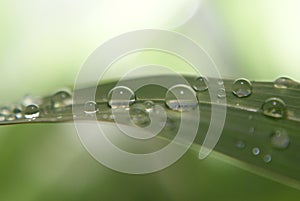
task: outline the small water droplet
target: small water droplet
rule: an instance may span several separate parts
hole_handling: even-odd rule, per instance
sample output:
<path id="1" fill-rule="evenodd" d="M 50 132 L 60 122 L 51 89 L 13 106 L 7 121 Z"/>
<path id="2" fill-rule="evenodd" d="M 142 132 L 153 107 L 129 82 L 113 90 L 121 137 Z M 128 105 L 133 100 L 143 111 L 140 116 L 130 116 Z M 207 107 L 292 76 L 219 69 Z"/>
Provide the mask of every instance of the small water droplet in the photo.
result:
<path id="1" fill-rule="evenodd" d="M 217 84 L 221 86 L 222 85 L 224 85 L 224 81 L 222 79 L 218 79 L 217 82 Z"/>
<path id="2" fill-rule="evenodd" d="M 263 103 L 262 108 L 263 114 L 270 117 L 277 118 L 283 118 L 285 114 L 286 109 L 286 105 L 284 101 L 279 98 L 269 98 Z"/>
<path id="3" fill-rule="evenodd" d="M 129 112 L 131 120 L 134 124 L 140 127 L 144 127 L 148 126 L 151 122 L 148 112 L 146 110 L 145 106 L 142 104 L 135 104 L 131 106 Z"/>
<path id="4" fill-rule="evenodd" d="M 5 107 L 1 107 L 0 112 L 3 116 L 9 116 L 11 113 L 10 109 L 8 107 L 4 106 Z"/>
<path id="5" fill-rule="evenodd" d="M 207 82 L 206 78 L 202 77 L 199 77 L 195 79 L 192 86 L 195 91 L 197 91 L 202 92 L 207 90 L 208 89 Z"/>
<path id="6" fill-rule="evenodd" d="M 154 106 L 155 105 L 153 101 L 147 100 L 149 101 L 146 101 L 143 103 L 145 107 L 148 112 L 152 110 Z"/>
<path id="7" fill-rule="evenodd" d="M 72 104 L 72 98 L 71 94 L 67 91 L 60 91 L 56 93 L 51 97 L 52 106 L 55 108 L 60 108 L 68 106 Z"/>
<path id="8" fill-rule="evenodd" d="M 252 154 L 256 156 L 260 154 L 260 149 L 258 147 L 254 147 L 252 150 Z"/>
<path id="9" fill-rule="evenodd" d="M 23 117 L 22 108 L 21 106 L 14 106 L 12 111 L 15 116 L 16 119 L 21 119 Z"/>
<path id="10" fill-rule="evenodd" d="M 247 97 L 251 95 L 252 93 L 252 85 L 250 81 L 246 79 L 242 78 L 243 79 L 239 79 L 235 80 L 235 81 L 232 86 L 232 91 L 234 95 L 240 98 L 245 97 Z"/>
<path id="11" fill-rule="evenodd" d="M 113 108 L 123 107 L 127 107 L 135 102 L 135 95 L 133 91 L 129 88 L 124 86 L 118 86 L 110 90 L 107 97 L 108 101 L 108 105 Z"/>
<path id="12" fill-rule="evenodd" d="M 24 110 L 24 117 L 28 119 L 31 119 L 39 117 L 40 111 L 38 106 L 36 105 L 28 105 Z"/>
<path id="13" fill-rule="evenodd" d="M 275 131 L 271 136 L 271 145 L 275 148 L 280 149 L 284 149 L 288 148 L 290 141 L 290 139 L 286 131 L 282 129 L 279 129 Z"/>
<path id="14" fill-rule="evenodd" d="M 96 102 L 92 101 L 87 101 L 84 106 L 84 112 L 87 114 L 92 114 L 96 113 L 98 109 L 97 110 L 97 106 Z"/>
<path id="15" fill-rule="evenodd" d="M 246 148 L 245 147 L 245 143 L 243 141 L 239 141 L 236 143 L 236 147 L 240 149 Z"/>
<path id="16" fill-rule="evenodd" d="M 5 116 L 1 114 L 0 115 L 0 122 L 5 121 Z"/>
<path id="17" fill-rule="evenodd" d="M 224 88 L 220 88 L 219 90 L 218 88 L 217 94 L 218 98 L 223 99 L 226 97 L 226 92 Z"/>
<path id="18" fill-rule="evenodd" d="M 276 79 L 274 83 L 274 86 L 277 88 L 284 89 L 293 87 L 298 85 L 298 83 L 291 79 L 286 77 L 281 77 L 277 79 Z"/>
<path id="19" fill-rule="evenodd" d="M 168 107 L 169 108 L 176 111 L 181 111 L 181 112 L 193 110 L 198 107 L 198 102 L 196 98 L 196 95 L 192 88 L 186 85 L 179 84 L 172 87 L 167 91 L 165 98 L 166 104 Z"/>
<path id="20" fill-rule="evenodd" d="M 264 155 L 263 159 L 265 163 L 270 163 L 272 160 L 272 156 L 269 154 L 265 154 L 267 155 Z"/>

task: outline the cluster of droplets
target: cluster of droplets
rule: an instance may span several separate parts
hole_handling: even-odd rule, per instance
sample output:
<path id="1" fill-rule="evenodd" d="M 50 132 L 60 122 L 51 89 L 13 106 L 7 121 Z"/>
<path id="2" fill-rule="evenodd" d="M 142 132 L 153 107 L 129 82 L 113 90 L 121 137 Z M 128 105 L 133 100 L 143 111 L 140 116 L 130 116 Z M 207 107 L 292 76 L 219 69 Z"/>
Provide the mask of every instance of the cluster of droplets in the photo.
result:
<path id="1" fill-rule="evenodd" d="M 72 105 L 72 97 L 70 92 L 63 90 L 56 93 L 49 98 L 50 100 L 48 105 L 44 101 L 44 99 L 36 97 L 33 97 L 29 95 L 24 96 L 24 97 L 19 103 L 8 106 L 5 106 L 1 107 L 0 112 L 0 122 L 9 122 L 17 120 L 23 120 L 32 121 L 38 119 L 36 118 L 40 118 L 42 113 L 46 116 L 44 117 L 47 118 L 47 114 L 49 109 L 51 110 L 55 110 L 61 108 L 71 105 Z"/>

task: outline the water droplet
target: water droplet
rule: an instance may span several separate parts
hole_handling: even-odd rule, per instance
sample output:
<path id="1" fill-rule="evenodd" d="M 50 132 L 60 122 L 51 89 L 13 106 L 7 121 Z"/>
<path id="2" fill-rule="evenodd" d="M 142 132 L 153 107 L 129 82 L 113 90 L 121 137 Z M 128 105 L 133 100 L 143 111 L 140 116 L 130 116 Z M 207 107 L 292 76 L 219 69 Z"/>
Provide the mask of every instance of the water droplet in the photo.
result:
<path id="1" fill-rule="evenodd" d="M 254 147 L 252 150 L 252 154 L 256 156 L 260 154 L 260 149 L 258 147 Z"/>
<path id="2" fill-rule="evenodd" d="M 11 113 L 10 109 L 8 107 L 4 106 L 5 107 L 1 107 L 0 112 L 3 116 L 9 116 Z"/>
<path id="3" fill-rule="evenodd" d="M 135 95 L 133 91 L 129 88 L 124 86 L 118 86 L 109 91 L 107 99 L 108 99 L 108 105 L 113 108 L 123 107 L 127 107 L 135 102 Z"/>
<path id="4" fill-rule="evenodd" d="M 7 115 L 6 120 L 11 121 L 15 120 L 16 119 L 15 115 L 12 114 L 8 116 Z"/>
<path id="5" fill-rule="evenodd" d="M 282 129 L 279 129 L 275 131 L 271 136 L 271 145 L 275 148 L 280 149 L 284 149 L 288 148 L 290 141 L 290 139 L 286 131 Z"/>
<path id="6" fill-rule="evenodd" d="M 247 97 L 251 95 L 252 93 L 252 85 L 250 81 L 246 79 L 242 79 L 244 78 L 240 79 L 235 80 L 235 81 L 232 86 L 232 91 L 234 95 L 240 98 L 245 97 Z"/>
<path id="7" fill-rule="evenodd" d="M 192 86 L 195 91 L 200 91 L 198 92 L 206 91 L 208 89 L 207 82 L 206 78 L 202 77 L 199 77 L 195 79 L 193 83 L 193 86 Z"/>
<path id="8" fill-rule="evenodd" d="M 16 119 L 21 119 L 23 117 L 22 108 L 21 106 L 14 106 L 12 111 L 15 116 Z"/>
<path id="9" fill-rule="evenodd" d="M 131 106 L 129 112 L 131 120 L 134 124 L 140 127 L 144 127 L 148 126 L 151 122 L 148 112 L 146 110 L 145 106 L 142 104 L 135 104 Z"/>
<path id="10" fill-rule="evenodd" d="M 222 85 L 224 85 L 224 81 L 222 79 L 218 79 L 217 82 L 217 84 L 221 86 Z"/>
<path id="11" fill-rule="evenodd" d="M 153 101 L 146 101 L 143 103 L 145 107 L 148 112 L 152 110 L 154 106 L 155 105 Z"/>
<path id="12" fill-rule="evenodd" d="M 219 90 L 218 88 L 217 94 L 218 98 L 223 99 L 226 97 L 226 92 L 224 88 L 220 88 Z"/>
<path id="13" fill-rule="evenodd" d="M 285 114 L 286 109 L 286 105 L 284 101 L 279 98 L 269 98 L 263 103 L 262 108 L 263 114 L 270 117 L 277 118 L 283 118 Z"/>
<path id="14" fill-rule="evenodd" d="M 286 77 L 281 77 L 277 79 L 276 79 L 274 83 L 274 86 L 277 88 L 284 89 L 293 87 L 298 85 L 298 83 L 291 79 Z"/>
<path id="15" fill-rule="evenodd" d="M 71 94 L 67 91 L 60 91 L 56 93 L 51 97 L 52 106 L 55 108 L 60 108 L 68 106 L 72 104 L 72 98 Z"/>
<path id="16" fill-rule="evenodd" d="M 264 155 L 263 159 L 265 163 L 270 163 L 272 160 L 272 156 L 269 154 L 265 154 L 267 155 Z"/>
<path id="17" fill-rule="evenodd" d="M 24 117 L 28 119 L 31 119 L 39 117 L 40 111 L 38 106 L 36 105 L 28 105 L 24 110 Z"/>
<path id="18" fill-rule="evenodd" d="M 246 148 L 245 147 L 245 143 L 243 141 L 239 141 L 236 143 L 236 147 L 240 149 Z"/>
<path id="19" fill-rule="evenodd" d="M 92 101 L 89 101 L 85 103 L 84 108 L 84 112 L 87 114 L 92 114 L 96 113 L 98 109 L 97 110 L 97 106 L 96 102 Z"/>
<path id="20" fill-rule="evenodd" d="M 0 122 L 5 121 L 5 116 L 1 114 L 0 115 Z"/>
<path id="21" fill-rule="evenodd" d="M 198 107 L 198 102 L 196 98 L 196 95 L 192 88 L 186 85 L 179 84 L 172 87 L 168 90 L 165 97 L 166 103 L 167 106 L 171 109 L 177 111 L 181 111 L 181 112 L 193 110 Z"/>

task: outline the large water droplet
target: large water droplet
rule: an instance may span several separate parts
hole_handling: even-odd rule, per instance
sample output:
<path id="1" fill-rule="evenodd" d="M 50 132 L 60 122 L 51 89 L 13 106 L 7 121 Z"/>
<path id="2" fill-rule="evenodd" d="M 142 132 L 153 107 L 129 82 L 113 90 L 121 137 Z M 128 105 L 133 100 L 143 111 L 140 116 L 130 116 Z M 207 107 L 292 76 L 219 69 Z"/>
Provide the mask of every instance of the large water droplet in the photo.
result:
<path id="1" fill-rule="evenodd" d="M 234 95 L 240 98 L 245 97 L 247 97 L 251 95 L 252 93 L 252 85 L 250 81 L 246 79 L 239 79 L 235 80 L 235 81 L 232 86 L 232 91 Z"/>
<path id="2" fill-rule="evenodd" d="M 36 105 L 28 105 L 24 110 L 24 117 L 28 119 L 31 119 L 39 117 L 40 111 L 38 106 Z"/>
<path id="3" fill-rule="evenodd" d="M 280 149 L 284 149 L 288 148 L 290 141 L 290 139 L 286 131 L 282 129 L 279 129 L 275 131 L 271 136 L 271 145 L 275 148 Z"/>
<path id="4" fill-rule="evenodd" d="M 283 118 L 285 114 L 286 109 L 286 105 L 284 101 L 279 98 L 269 98 L 263 103 L 262 108 L 263 114 L 270 117 L 277 118 Z"/>
<path id="5" fill-rule="evenodd" d="M 254 147 L 252 150 L 252 154 L 256 156 L 260 154 L 260 149 L 258 147 Z"/>
<path id="6" fill-rule="evenodd" d="M 186 85 L 179 84 L 172 87 L 167 91 L 165 98 L 166 104 L 168 107 L 169 108 L 176 111 L 181 111 L 181 112 L 193 110 L 193 109 L 197 108 L 198 104 L 198 102 L 196 98 L 196 95 L 192 88 Z"/>
<path id="7" fill-rule="evenodd" d="M 55 108 L 59 108 L 68 106 L 72 104 L 72 97 L 70 93 L 66 91 L 60 91 L 56 93 L 51 97 L 52 106 Z"/>
<path id="8" fill-rule="evenodd" d="M 284 89 L 293 87 L 298 85 L 298 83 L 291 79 L 286 77 L 281 77 L 277 79 L 276 79 L 274 83 L 274 86 L 277 88 Z"/>
<path id="9" fill-rule="evenodd" d="M 206 78 L 202 77 L 199 77 L 195 79 L 192 86 L 195 91 L 200 91 L 198 92 L 206 91 L 208 89 L 207 82 Z"/>
<path id="10" fill-rule="evenodd" d="M 85 103 L 84 108 L 84 112 L 87 114 L 93 114 L 97 112 L 97 106 L 96 102 L 92 101 L 89 101 Z"/>
<path id="11" fill-rule="evenodd" d="M 140 127 L 144 127 L 148 126 L 151 122 L 151 120 L 147 111 L 146 110 L 145 106 L 142 104 L 135 104 L 131 106 L 129 112 L 131 120 L 134 124 Z"/>
<path id="12" fill-rule="evenodd" d="M 124 86 L 118 86 L 109 91 L 107 99 L 108 99 L 108 105 L 113 108 L 123 107 L 127 107 L 135 102 L 135 95 L 133 91 L 129 88 Z"/>

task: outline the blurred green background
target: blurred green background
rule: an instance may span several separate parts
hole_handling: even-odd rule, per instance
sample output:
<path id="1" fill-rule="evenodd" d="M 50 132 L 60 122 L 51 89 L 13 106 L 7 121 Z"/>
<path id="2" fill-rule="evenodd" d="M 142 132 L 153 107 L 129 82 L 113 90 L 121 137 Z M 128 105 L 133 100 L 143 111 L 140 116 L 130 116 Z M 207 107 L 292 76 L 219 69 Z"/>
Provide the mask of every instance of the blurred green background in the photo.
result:
<path id="1" fill-rule="evenodd" d="M 199 43 L 210 55 L 216 63 L 222 76 L 231 78 L 242 77 L 257 80 L 274 80 L 279 76 L 289 76 L 299 80 L 300 50 L 300 2 L 296 0 L 281 1 L 261 0 L 233 0 L 229 1 L 213 0 L 206 1 L 192 0 L 157 0 L 147 1 L 129 0 L 125 1 L 119 0 L 102 1 L 90 0 L 55 0 L 51 1 L 41 0 L 1 0 L 0 5 L 0 104 L 5 104 L 20 99 L 24 94 L 47 95 L 60 88 L 72 85 L 81 66 L 92 51 L 105 41 L 124 32 L 146 28 L 155 28 L 173 30 L 183 33 Z M 272 181 L 248 172 L 212 157 L 200 162 L 195 151 L 190 151 L 180 160 L 169 168 L 154 174 L 135 176 L 118 173 L 104 167 L 94 160 L 82 146 L 77 136 L 74 126 L 70 123 L 61 125 L 49 124 L 6 126 L 0 128 L 0 201 L 65 200 L 265 200 L 300 200 L 300 191 Z"/>

